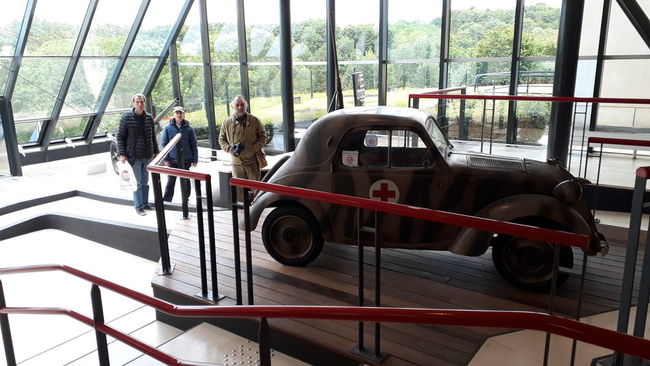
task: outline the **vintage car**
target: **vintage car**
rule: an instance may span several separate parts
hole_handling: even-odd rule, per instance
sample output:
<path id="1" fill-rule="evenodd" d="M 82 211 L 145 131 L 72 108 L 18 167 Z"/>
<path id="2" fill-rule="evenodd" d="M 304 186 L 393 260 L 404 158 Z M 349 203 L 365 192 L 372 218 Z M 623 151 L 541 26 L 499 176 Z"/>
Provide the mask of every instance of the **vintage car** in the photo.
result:
<path id="1" fill-rule="evenodd" d="M 603 236 L 597 232 L 595 222 L 581 191 L 585 181 L 576 178 L 555 161 L 541 162 L 534 160 L 454 152 L 453 147 L 430 115 L 416 109 L 389 107 L 361 107 L 340 110 L 322 117 L 310 126 L 293 155 L 279 166 L 275 166 L 264 178 L 265 182 L 367 198 L 584 234 L 592 236 L 588 254 L 604 251 L 607 245 Z M 518 287 L 534 291 L 548 291 L 552 278 L 553 246 L 548 243 L 394 215 L 384 214 L 381 219 L 380 234 L 382 247 L 442 250 L 469 256 L 481 256 L 492 246 L 492 257 L 498 272 L 506 279 Z M 265 218 L 262 229 L 263 244 L 273 258 L 286 265 L 304 266 L 314 260 L 322 250 L 324 242 L 356 244 L 356 208 L 259 191 L 250 208 L 252 228 L 256 227 L 264 209 L 275 207 Z M 560 266 L 573 267 L 573 248 L 561 246 Z M 374 227 L 374 214 L 364 209 L 363 226 Z M 561 272 L 557 283 L 563 283 L 569 275 Z M 369 246 L 372 242 L 370 236 L 362 240 Z"/>

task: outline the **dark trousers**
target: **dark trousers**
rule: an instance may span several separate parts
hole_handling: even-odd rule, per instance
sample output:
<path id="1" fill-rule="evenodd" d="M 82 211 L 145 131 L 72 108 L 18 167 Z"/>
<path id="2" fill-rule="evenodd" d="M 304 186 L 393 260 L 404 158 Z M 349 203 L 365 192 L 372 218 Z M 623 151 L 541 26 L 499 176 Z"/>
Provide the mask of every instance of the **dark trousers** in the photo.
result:
<path id="1" fill-rule="evenodd" d="M 175 183 L 177 177 L 169 175 L 171 176 L 168 176 L 164 194 L 162 199 L 167 202 L 171 202 L 174 194 Z M 184 199 L 187 200 L 190 194 L 191 185 L 189 180 L 181 177 L 180 181 L 181 187 L 181 191 Z M 183 169 L 188 170 L 191 165 L 191 162 L 185 162 L 184 167 L 180 167 L 177 162 L 172 162 L 170 167 Z"/>

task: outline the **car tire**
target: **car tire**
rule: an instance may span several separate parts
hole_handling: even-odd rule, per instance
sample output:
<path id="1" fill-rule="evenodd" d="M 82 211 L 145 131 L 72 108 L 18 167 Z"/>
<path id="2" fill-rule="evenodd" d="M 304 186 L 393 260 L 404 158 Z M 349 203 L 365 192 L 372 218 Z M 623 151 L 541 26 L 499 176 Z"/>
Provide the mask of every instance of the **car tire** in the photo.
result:
<path id="1" fill-rule="evenodd" d="M 492 256 L 495 267 L 501 276 L 516 287 L 524 290 L 536 292 L 550 292 L 552 281 L 554 251 L 552 243 L 502 235 L 498 235 L 493 242 Z M 566 267 L 573 267 L 573 253 L 570 247 L 561 246 L 560 251 L 560 265 Z M 566 273 L 559 272 L 557 278 L 557 287 L 561 286 L 570 276 Z"/>
<path id="2" fill-rule="evenodd" d="M 323 246 L 323 240 L 319 225 L 312 215 L 307 209 L 296 206 L 282 206 L 274 209 L 266 218 L 263 224 L 262 231 L 262 235 L 263 243 L 268 253 L 277 261 L 285 265 L 298 266 L 304 266 L 316 259 L 322 250 Z"/>
<path id="3" fill-rule="evenodd" d="M 117 145 L 115 142 L 111 142 L 109 149 L 111 162 L 113 170 L 114 170 L 115 174 L 119 174 L 119 171 L 117 165 L 119 158 L 118 152 Z"/>

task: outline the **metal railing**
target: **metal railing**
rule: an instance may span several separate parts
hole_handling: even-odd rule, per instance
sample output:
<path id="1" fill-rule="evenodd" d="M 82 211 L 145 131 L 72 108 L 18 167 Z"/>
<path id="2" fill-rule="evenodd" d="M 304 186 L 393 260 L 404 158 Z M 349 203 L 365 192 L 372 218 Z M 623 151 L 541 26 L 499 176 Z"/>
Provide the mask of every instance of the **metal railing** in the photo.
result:
<path id="1" fill-rule="evenodd" d="M 104 323 L 100 287 L 105 288 L 169 315 L 181 317 L 260 318 L 259 346 L 260 364 L 264 366 L 270 365 L 270 351 L 268 339 L 269 327 L 266 319 L 276 318 L 364 321 L 457 326 L 489 327 L 536 330 L 563 336 L 643 359 L 650 359 L 650 340 L 625 334 L 564 318 L 536 312 L 393 308 L 341 306 L 178 306 L 133 290 L 107 280 L 65 265 L 37 265 L 21 267 L 0 268 L 0 275 L 53 271 L 62 271 L 90 282 L 93 318 L 68 309 L 56 308 L 6 306 L 5 294 L 0 280 L 0 327 L 2 331 L 5 357 L 9 366 L 16 366 L 16 361 L 8 314 L 49 314 L 66 315 L 95 329 L 100 366 L 109 365 L 108 349 L 106 335 L 110 336 L 165 364 L 172 365 L 195 365 L 200 364 L 180 360 Z"/>
<path id="2" fill-rule="evenodd" d="M 584 112 L 577 112 L 578 108 L 576 106 L 572 122 L 571 147 L 572 148 L 575 129 L 575 114 L 586 114 L 591 105 L 608 104 L 637 104 L 650 105 L 650 99 L 632 98 L 598 98 L 576 97 L 538 96 L 489 95 L 469 95 L 465 94 L 461 95 L 444 93 L 419 93 L 409 94 L 409 104 L 417 108 L 420 99 L 430 99 L 459 100 L 463 103 L 467 100 L 481 100 L 485 103 L 489 101 L 517 101 L 553 102 L 572 103 L 576 105 L 579 103 L 585 103 Z M 486 122 L 486 113 L 483 114 L 481 121 L 481 153 L 483 150 L 484 130 Z M 492 121 L 489 142 L 490 154 L 494 140 L 493 131 L 494 120 Z M 458 122 L 466 124 L 469 122 L 463 119 Z M 460 131 L 458 140 L 467 140 L 461 136 Z M 585 123 L 585 129 L 583 129 L 583 137 L 586 133 L 586 120 Z M 461 110 L 465 110 L 465 104 L 462 103 Z M 486 110 L 484 105 L 483 111 Z"/>
<path id="3" fill-rule="evenodd" d="M 573 246 L 583 250 L 583 261 L 576 319 L 580 318 L 587 264 L 587 250 L 590 240 L 589 236 L 478 217 L 387 202 L 339 194 L 235 178 L 231 178 L 233 203 L 232 207 L 237 291 L 237 304 L 241 304 L 241 282 L 239 260 L 239 242 L 238 209 L 243 208 L 244 217 L 248 294 L 248 305 L 254 304 L 250 224 L 249 199 L 249 189 L 270 192 L 286 196 L 308 199 L 357 208 L 357 234 L 364 230 L 360 218 L 364 209 L 374 211 L 376 221 L 379 212 L 397 215 L 502 234 L 554 243 L 553 273 L 549 306 L 549 314 L 553 313 L 559 263 L 560 245 Z M 374 352 L 368 351 L 364 343 L 363 323 L 359 323 L 358 344 L 352 352 L 378 363 L 385 356 L 381 352 L 379 324 L 375 324 L 375 338 Z M 379 230 L 374 229 L 375 259 L 375 306 L 381 306 L 381 245 Z M 358 280 L 358 306 L 364 306 L 363 244 L 357 235 L 359 267 Z M 243 206 L 236 203 L 235 187 L 243 188 Z M 550 345 L 550 334 L 546 336 L 544 365 L 547 364 Z M 575 340 L 572 351 L 572 364 L 575 357 Z"/>
<path id="4" fill-rule="evenodd" d="M 197 230 L 199 245 L 201 291 L 197 296 L 217 302 L 225 296 L 218 293 L 215 228 L 214 223 L 214 212 L 211 181 L 211 175 L 182 169 L 163 166 L 158 165 L 177 144 L 181 138 L 181 134 L 177 134 L 152 161 L 146 169 L 152 174 L 152 182 L 154 193 L 161 256 L 162 274 L 168 275 L 173 273 L 173 266 L 171 262 L 168 241 L 160 174 L 164 174 L 194 181 L 196 202 Z M 208 234 L 210 258 L 211 291 L 208 290 L 205 239 L 204 234 L 203 203 L 201 182 L 205 182 L 208 225 Z M 187 197 L 190 193 L 185 191 L 181 182 L 183 213 L 183 217 L 188 219 Z M 183 161 L 182 151 L 178 144 L 178 153 L 179 161 Z"/>

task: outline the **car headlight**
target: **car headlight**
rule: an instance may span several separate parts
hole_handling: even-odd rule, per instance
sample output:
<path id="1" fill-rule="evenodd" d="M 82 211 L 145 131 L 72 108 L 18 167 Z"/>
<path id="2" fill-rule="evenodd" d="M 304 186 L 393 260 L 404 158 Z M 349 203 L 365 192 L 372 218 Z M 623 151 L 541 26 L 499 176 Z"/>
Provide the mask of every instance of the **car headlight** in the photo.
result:
<path id="1" fill-rule="evenodd" d="M 579 201 L 582 197 L 583 189 L 581 184 L 577 180 L 573 179 L 569 179 L 559 183 L 554 187 L 552 192 L 555 197 L 559 200 L 569 205 L 573 205 Z"/>

